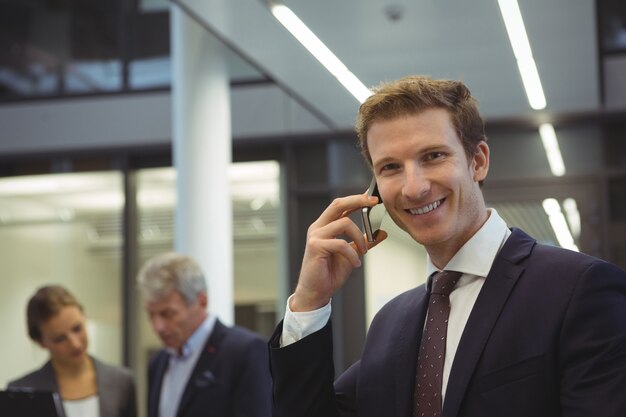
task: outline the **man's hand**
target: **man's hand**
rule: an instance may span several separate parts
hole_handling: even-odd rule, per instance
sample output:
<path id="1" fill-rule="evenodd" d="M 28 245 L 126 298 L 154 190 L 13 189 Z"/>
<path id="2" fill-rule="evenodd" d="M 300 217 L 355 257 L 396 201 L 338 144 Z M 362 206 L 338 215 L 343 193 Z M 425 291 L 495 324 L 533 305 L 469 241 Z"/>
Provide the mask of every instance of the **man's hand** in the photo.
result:
<path id="1" fill-rule="evenodd" d="M 343 286 L 353 269 L 361 266 L 360 258 L 370 249 L 386 238 L 387 234 L 381 230 L 376 234 L 375 242 L 369 243 L 359 227 L 349 218 L 349 214 L 364 207 L 371 207 L 377 204 L 378 198 L 359 194 L 335 199 L 315 222 L 308 229 L 306 246 L 298 284 L 290 305 L 290 309 L 295 312 L 311 311 L 322 307 L 328 303 L 334 292 Z M 339 237 L 346 236 L 350 242 Z"/>

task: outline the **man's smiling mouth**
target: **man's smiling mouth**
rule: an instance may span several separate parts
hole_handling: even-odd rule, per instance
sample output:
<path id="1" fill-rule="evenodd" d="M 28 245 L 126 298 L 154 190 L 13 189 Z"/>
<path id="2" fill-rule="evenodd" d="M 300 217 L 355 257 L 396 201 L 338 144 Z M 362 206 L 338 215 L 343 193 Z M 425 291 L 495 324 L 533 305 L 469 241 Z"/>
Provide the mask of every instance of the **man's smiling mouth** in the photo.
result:
<path id="1" fill-rule="evenodd" d="M 425 214 L 435 209 L 441 205 L 444 200 L 445 199 L 442 199 L 434 202 L 423 207 L 419 208 L 410 209 L 406 209 L 406 211 L 413 215 L 420 215 Z"/>

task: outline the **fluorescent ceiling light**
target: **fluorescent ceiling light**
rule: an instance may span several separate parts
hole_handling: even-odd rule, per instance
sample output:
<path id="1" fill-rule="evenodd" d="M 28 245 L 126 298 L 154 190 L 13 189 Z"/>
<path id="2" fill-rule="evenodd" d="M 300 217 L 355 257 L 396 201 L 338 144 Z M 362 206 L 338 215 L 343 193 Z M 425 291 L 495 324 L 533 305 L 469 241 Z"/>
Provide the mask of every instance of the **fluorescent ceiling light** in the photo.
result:
<path id="1" fill-rule="evenodd" d="M 540 110 L 545 108 L 547 104 L 538 72 L 534 59 L 530 58 L 529 60 L 516 60 L 525 89 L 530 106 L 535 110 Z"/>
<path id="2" fill-rule="evenodd" d="M 334 54 L 293 12 L 288 7 L 278 4 L 272 4 L 271 10 L 276 19 L 342 84 L 360 103 L 364 102 L 372 93 Z"/>
<path id="3" fill-rule="evenodd" d="M 51 174 L 11 177 L 0 179 L 0 196 L 22 196 L 48 194 L 74 193 L 87 192 L 95 190 L 104 190 L 114 188 L 119 188 L 121 176 L 117 173 L 99 172 L 91 173 L 73 173 Z"/>
<path id="4" fill-rule="evenodd" d="M 517 63 L 530 106 L 537 111 L 545 108 L 547 104 L 536 65 L 534 60 L 524 24 L 517 0 L 498 0 L 498 2 L 501 12 Z"/>
<path id="5" fill-rule="evenodd" d="M 261 199 L 254 204 L 259 205 L 263 201 L 278 206 L 279 202 L 280 164 L 275 161 L 256 161 L 254 162 L 242 162 L 232 163 L 228 170 L 228 174 L 231 195 L 234 200 L 252 201 L 256 199 Z M 174 207 L 176 203 L 176 171 L 173 167 L 159 168 L 144 169 L 139 172 L 139 189 L 137 199 L 140 208 Z"/>
<path id="6" fill-rule="evenodd" d="M 248 183 L 258 181 L 278 181 L 280 170 L 280 166 L 278 162 L 274 161 L 256 161 L 254 162 L 239 162 L 231 164 L 228 171 L 229 180 L 233 183 Z"/>
<path id="7" fill-rule="evenodd" d="M 539 126 L 539 131 L 541 138 L 552 173 L 556 176 L 560 176 L 564 175 L 566 171 L 558 143 L 554 127 L 550 124 L 543 124 Z"/>
<path id="8" fill-rule="evenodd" d="M 575 251 L 579 251 L 579 249 L 575 243 L 559 204 L 557 200 L 553 198 L 548 198 L 543 201 L 543 207 L 549 218 L 550 223 L 559 243 L 560 246 Z"/>
<path id="9" fill-rule="evenodd" d="M 578 211 L 576 200 L 573 198 L 568 198 L 563 201 L 563 208 L 565 211 L 565 215 L 567 219 L 569 226 L 573 236 L 578 239 L 580 237 L 581 229 L 581 220 L 579 210 Z"/>

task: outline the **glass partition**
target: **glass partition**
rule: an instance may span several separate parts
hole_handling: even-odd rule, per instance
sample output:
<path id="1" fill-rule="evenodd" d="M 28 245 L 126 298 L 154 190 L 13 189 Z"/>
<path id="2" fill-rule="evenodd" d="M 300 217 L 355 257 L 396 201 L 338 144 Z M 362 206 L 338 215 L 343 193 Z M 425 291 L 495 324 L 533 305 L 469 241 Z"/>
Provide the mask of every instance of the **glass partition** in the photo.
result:
<path id="1" fill-rule="evenodd" d="M 47 353 L 28 338 L 25 317 L 26 302 L 41 285 L 60 284 L 69 289 L 83 305 L 88 319 L 89 352 L 100 359 L 113 364 L 122 364 L 121 249 L 121 216 L 123 204 L 122 175 L 116 172 L 97 172 L 87 174 L 79 173 L 13 177 L 0 179 L 0 275 L 3 290 L 0 294 L 0 314 L 4 317 L 3 332 L 5 339 L 0 350 L 1 356 L 12 360 L 5 360 L 0 368 L 0 386 L 4 387 L 8 381 L 40 367 L 47 358 Z"/>
<path id="2" fill-rule="evenodd" d="M 276 322 L 276 306 L 279 299 L 282 307 L 284 299 L 281 276 L 280 242 L 282 233 L 280 196 L 279 165 L 274 161 L 231 164 L 230 176 L 233 217 L 233 247 L 235 322 L 268 338 Z M 176 173 L 174 168 L 151 168 L 137 171 L 137 189 L 139 260 L 140 265 L 152 256 L 162 252 L 174 250 L 174 211 L 176 204 Z M 138 331 L 133 346 L 136 365 L 135 374 L 138 382 L 139 398 L 145 398 L 147 383 L 147 366 L 150 356 L 161 348 L 160 342 L 151 329 L 138 294 L 136 292 L 134 305 Z M 140 411 L 146 405 L 140 402 Z"/>

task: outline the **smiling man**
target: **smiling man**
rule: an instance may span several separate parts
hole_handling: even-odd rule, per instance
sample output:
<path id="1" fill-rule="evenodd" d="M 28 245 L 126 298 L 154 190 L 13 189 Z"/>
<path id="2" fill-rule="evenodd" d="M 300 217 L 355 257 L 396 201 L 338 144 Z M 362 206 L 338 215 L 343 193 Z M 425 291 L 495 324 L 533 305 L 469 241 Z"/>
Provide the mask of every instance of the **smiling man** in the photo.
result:
<path id="1" fill-rule="evenodd" d="M 354 195 L 336 199 L 309 228 L 298 286 L 288 302 L 286 314 L 269 343 L 276 411 L 278 417 L 409 417 L 413 416 L 476 417 L 522 417 L 626 416 L 626 305 L 626 272 L 600 259 L 558 248 L 542 245 L 519 229 L 509 229 L 495 210 L 487 208 L 480 188 L 488 173 L 490 153 L 476 101 L 462 82 L 413 76 L 379 86 L 360 108 L 356 127 L 364 157 L 372 168 L 383 203 L 396 224 L 427 249 L 428 282 L 397 297 L 382 308 L 371 324 L 361 358 L 333 383 L 331 297 L 349 278 L 352 269 L 362 266 L 360 257 L 387 237 L 381 230 L 371 245 L 347 214 L 378 202 L 376 197 Z M 393 279 L 393 266 L 381 279 Z"/>
<path id="2" fill-rule="evenodd" d="M 148 260 L 138 274 L 138 282 L 153 331 L 165 346 L 149 364 L 148 417 L 271 417 L 271 381 L 269 373 L 266 342 L 257 335 L 240 327 L 228 327 L 221 323 L 217 317 L 207 312 L 208 299 L 205 278 L 197 262 L 189 257 L 174 253 L 165 253 Z"/>

